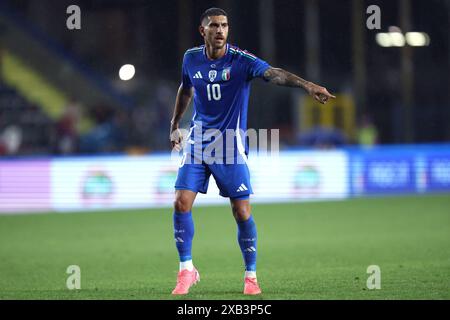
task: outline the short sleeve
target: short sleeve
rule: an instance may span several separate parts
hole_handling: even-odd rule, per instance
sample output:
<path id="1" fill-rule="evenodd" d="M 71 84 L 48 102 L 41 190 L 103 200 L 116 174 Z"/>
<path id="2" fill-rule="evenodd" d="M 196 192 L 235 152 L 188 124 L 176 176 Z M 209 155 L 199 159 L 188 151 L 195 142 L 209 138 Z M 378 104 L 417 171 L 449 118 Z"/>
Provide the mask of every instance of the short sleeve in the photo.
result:
<path id="1" fill-rule="evenodd" d="M 254 78 L 262 78 L 264 74 L 264 73 L 270 66 L 267 62 L 247 52 L 244 53 L 248 56 L 243 57 L 247 62 L 248 66 L 247 69 L 248 77 L 250 80 Z"/>
<path id="2" fill-rule="evenodd" d="M 188 72 L 187 65 L 187 56 L 185 55 L 183 59 L 182 68 L 182 81 L 181 83 L 183 87 L 188 89 L 192 87 L 193 85 Z"/>

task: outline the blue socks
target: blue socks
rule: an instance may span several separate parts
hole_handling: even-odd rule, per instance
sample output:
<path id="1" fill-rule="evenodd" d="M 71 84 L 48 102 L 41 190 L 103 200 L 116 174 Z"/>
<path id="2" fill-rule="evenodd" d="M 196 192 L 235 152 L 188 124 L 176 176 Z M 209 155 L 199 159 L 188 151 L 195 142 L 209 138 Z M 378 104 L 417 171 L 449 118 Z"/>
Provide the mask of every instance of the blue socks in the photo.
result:
<path id="1" fill-rule="evenodd" d="M 174 212 L 173 216 L 174 232 L 174 236 L 177 249 L 179 254 L 180 262 L 185 262 L 193 259 L 191 252 L 194 233 L 194 225 L 191 212 L 185 213 L 180 213 Z M 238 231 L 238 242 L 241 249 L 245 264 L 245 270 L 255 272 L 256 270 L 256 260 L 257 254 L 256 250 L 257 246 L 257 232 L 255 223 L 252 214 L 249 219 L 245 221 L 237 221 Z"/>
<path id="2" fill-rule="evenodd" d="M 194 234 L 194 225 L 191 212 L 185 213 L 180 213 L 174 212 L 173 217 L 174 231 L 174 235 L 177 249 L 179 254 L 180 262 L 192 260 L 191 250 L 192 248 L 192 241 Z"/>
<path id="3" fill-rule="evenodd" d="M 249 219 L 245 221 L 237 221 L 238 231 L 238 240 L 243 256 L 245 264 L 245 271 L 256 271 L 256 260 L 257 236 L 257 232 L 255 223 L 252 214 Z"/>

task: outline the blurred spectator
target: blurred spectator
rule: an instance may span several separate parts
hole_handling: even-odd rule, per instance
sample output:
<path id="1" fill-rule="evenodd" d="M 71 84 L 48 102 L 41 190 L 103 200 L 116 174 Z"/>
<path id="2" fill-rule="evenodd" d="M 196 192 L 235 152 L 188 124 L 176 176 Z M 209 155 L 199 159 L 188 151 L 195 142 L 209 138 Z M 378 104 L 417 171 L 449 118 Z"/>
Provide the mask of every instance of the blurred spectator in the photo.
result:
<path id="1" fill-rule="evenodd" d="M 149 99 L 132 110 L 130 117 L 133 125 L 131 131 L 133 146 L 147 149 L 160 150 L 164 150 L 169 148 L 168 133 L 174 105 L 175 102 L 176 90 L 172 85 L 165 82 L 161 82 L 155 85 L 155 92 L 149 97 Z"/>
<path id="2" fill-rule="evenodd" d="M 366 115 L 362 115 L 361 119 L 357 134 L 358 143 L 361 147 L 368 148 L 373 147 L 378 141 L 378 131 L 376 127 L 373 123 L 370 116 Z"/>
<path id="3" fill-rule="evenodd" d="M 0 136 L 0 154 L 12 155 L 17 153 L 21 145 L 22 139 L 22 132 L 19 127 L 14 125 L 10 125 L 4 129 Z"/>
<path id="4" fill-rule="evenodd" d="M 52 141 L 52 137 L 54 137 L 54 127 L 55 123 L 38 105 L 25 103 L 19 117 L 18 124 L 22 130 L 23 140 L 19 152 L 22 154 L 47 154 L 52 151 L 51 148 L 54 143 Z"/>
<path id="5" fill-rule="evenodd" d="M 82 109 L 79 103 L 73 98 L 72 98 L 65 107 L 65 109 L 62 115 L 56 124 L 57 138 L 57 152 L 61 154 L 71 154 L 76 152 L 79 133 L 78 130 L 79 123 L 81 116 L 81 111 Z"/>
<path id="6" fill-rule="evenodd" d="M 93 129 L 86 134 L 80 137 L 80 153 L 99 153 L 118 152 L 122 152 L 124 148 L 125 136 L 125 131 L 124 129 L 126 117 L 124 113 L 107 106 L 100 105 L 94 108 L 93 113 L 96 124 Z"/>

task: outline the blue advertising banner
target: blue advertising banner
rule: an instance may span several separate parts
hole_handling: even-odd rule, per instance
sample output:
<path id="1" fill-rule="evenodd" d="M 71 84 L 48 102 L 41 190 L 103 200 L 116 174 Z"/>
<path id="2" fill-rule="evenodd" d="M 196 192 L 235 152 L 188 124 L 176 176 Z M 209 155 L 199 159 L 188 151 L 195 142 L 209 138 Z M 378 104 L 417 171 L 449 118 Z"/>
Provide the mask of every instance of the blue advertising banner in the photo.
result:
<path id="1" fill-rule="evenodd" d="M 365 155 L 354 157 L 351 164 L 352 184 L 353 195 L 372 194 L 412 193 L 416 190 L 416 171 L 414 168 L 414 158 L 406 155 L 394 155 L 376 153 L 376 154 Z"/>
<path id="2" fill-rule="evenodd" d="M 437 155 L 432 155 L 427 158 L 426 165 L 427 190 L 432 191 L 445 191 L 450 190 L 450 154 L 439 154 Z"/>
<path id="3" fill-rule="evenodd" d="M 378 148 L 371 150 L 349 150 L 350 191 L 352 196 L 390 194 L 403 194 L 450 191 L 450 145 L 436 146 L 427 145 L 429 146 L 391 147 Z"/>

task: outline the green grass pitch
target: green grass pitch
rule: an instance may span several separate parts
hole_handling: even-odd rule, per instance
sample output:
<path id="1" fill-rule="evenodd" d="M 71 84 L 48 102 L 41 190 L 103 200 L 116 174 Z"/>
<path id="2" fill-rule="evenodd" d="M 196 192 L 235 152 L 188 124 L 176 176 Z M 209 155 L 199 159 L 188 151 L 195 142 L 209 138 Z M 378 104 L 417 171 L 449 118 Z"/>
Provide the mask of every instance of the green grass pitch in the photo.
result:
<path id="1" fill-rule="evenodd" d="M 249 298 L 243 295 L 243 264 L 236 237 L 236 226 L 228 207 L 194 207 L 195 233 L 193 252 L 194 262 L 201 274 L 201 282 L 192 288 L 189 296 L 173 298 L 170 293 L 175 284 L 178 265 L 177 254 L 172 233 L 172 209 L 143 210 L 69 214 L 51 214 L 0 216 L 0 299 L 251 299 L 450 299 L 450 194 L 429 196 L 392 197 L 309 203 L 253 205 L 253 212 L 258 228 L 258 278 L 263 291 L 261 296 Z M 68 265 L 78 265 L 81 269 L 81 290 L 67 290 L 66 285 Z M 368 290 L 365 285 L 369 275 L 366 271 L 369 265 L 378 265 L 381 269 L 381 290 Z"/>

